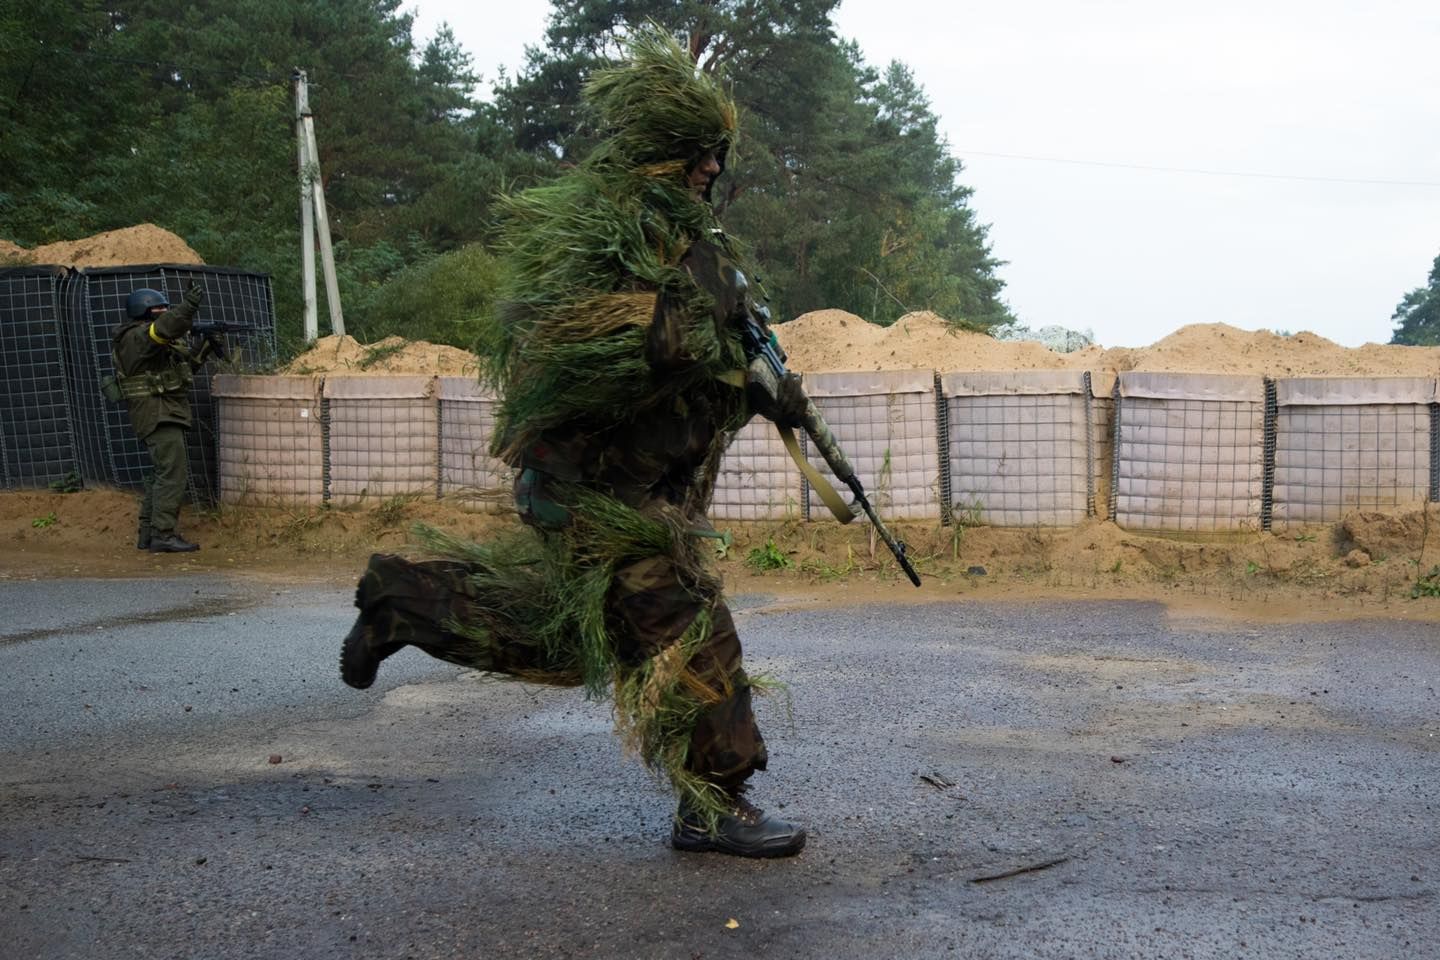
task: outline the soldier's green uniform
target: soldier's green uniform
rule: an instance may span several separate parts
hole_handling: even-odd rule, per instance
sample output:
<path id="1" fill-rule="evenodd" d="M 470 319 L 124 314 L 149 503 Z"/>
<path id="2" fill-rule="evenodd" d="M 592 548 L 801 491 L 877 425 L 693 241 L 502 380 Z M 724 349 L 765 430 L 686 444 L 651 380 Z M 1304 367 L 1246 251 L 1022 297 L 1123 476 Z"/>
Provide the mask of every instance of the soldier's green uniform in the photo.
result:
<path id="1" fill-rule="evenodd" d="M 417 563 L 386 554 L 373 557 L 356 593 L 360 615 L 341 652 L 342 678 L 353 687 L 369 687 L 381 660 L 410 643 L 447 662 L 535 681 L 613 692 L 619 731 L 649 765 L 667 774 L 681 798 L 672 844 L 678 848 L 776 857 L 803 847 L 805 831 L 754 809 L 740 795 L 751 772 L 766 768 L 767 752 L 751 710 L 751 681 L 742 668 L 739 638 L 707 559 L 714 553 L 705 514 L 727 438 L 747 420 L 734 258 L 705 201 L 736 131 L 734 104 L 670 37 L 646 33 L 635 39 L 626 65 L 596 73 L 586 92 L 613 134 L 582 167 L 551 186 L 512 197 L 505 242 L 513 285 L 494 324 L 481 329 L 482 358 L 503 394 L 493 451 L 518 468 L 514 497 L 527 531 L 484 545 L 431 536 L 444 559 Z"/>
<path id="2" fill-rule="evenodd" d="M 202 299 L 201 288 L 193 285 L 179 305 L 170 306 L 161 299 L 162 313 L 151 309 L 121 326 L 112 338 L 119 393 L 126 401 L 132 426 L 151 454 L 154 469 L 147 475 L 140 510 L 137 546 L 165 552 L 184 552 L 195 548 L 178 536 L 178 511 L 187 491 L 188 469 L 186 435 L 193 422 L 188 393 L 193 378 L 190 357 L 183 344 Z"/>

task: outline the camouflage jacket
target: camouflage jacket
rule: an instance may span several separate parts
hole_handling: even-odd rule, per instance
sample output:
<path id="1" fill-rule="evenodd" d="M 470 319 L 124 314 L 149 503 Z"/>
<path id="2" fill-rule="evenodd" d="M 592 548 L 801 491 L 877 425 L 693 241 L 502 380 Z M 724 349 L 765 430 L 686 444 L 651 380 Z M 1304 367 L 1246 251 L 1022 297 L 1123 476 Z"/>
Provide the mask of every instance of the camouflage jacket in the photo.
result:
<path id="1" fill-rule="evenodd" d="M 693 485 L 709 458 L 720 456 L 724 432 L 736 430 L 750 418 L 740 385 L 708 379 L 680 393 L 657 390 L 657 401 L 617 418 L 612 411 L 598 411 L 595 417 L 578 419 L 547 430 L 520 453 L 518 466 L 534 469 L 563 480 L 595 484 L 628 501 L 655 495 L 676 500 Z M 709 318 L 688 315 L 684 296 L 657 290 L 654 314 L 646 336 L 645 357 L 657 384 L 684 372 L 700 362 L 687 345 L 686 330 L 697 322 L 712 322 L 721 337 L 739 338 L 735 318 L 745 305 L 733 279 L 738 267 L 721 239 L 696 241 L 680 260 L 680 265 L 712 303 Z"/>

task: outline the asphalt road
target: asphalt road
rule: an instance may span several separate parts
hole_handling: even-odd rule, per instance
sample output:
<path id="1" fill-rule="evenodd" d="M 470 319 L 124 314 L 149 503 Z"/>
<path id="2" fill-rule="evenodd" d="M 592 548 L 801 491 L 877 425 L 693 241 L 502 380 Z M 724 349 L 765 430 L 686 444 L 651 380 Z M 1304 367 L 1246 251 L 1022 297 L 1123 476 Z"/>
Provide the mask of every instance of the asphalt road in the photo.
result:
<path id="1" fill-rule="evenodd" d="M 1171 620 L 1160 605 L 1135 603 L 955 604 L 800 610 L 739 598 L 749 666 L 788 682 L 791 694 L 759 705 L 773 760 L 753 796 L 810 826 L 810 845 L 798 858 L 763 863 L 675 853 L 665 845 L 671 803 L 664 789 L 616 747 L 607 706 L 567 692 L 485 680 L 408 651 L 386 663 L 376 687 L 360 694 L 339 684 L 334 658 L 350 617 L 348 592 L 190 578 L 172 580 L 0 582 L 0 956 L 7 958 L 418 958 L 561 957 L 1408 958 L 1433 956 L 1440 933 L 1440 630 L 1435 623 L 1361 622 L 1267 626 Z"/>

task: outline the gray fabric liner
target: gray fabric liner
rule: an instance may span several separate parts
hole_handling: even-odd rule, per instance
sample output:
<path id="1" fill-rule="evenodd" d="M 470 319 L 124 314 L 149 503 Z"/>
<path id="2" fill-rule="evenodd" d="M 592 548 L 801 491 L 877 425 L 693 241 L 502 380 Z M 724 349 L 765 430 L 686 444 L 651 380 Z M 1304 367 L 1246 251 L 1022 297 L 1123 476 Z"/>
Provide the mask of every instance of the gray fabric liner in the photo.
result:
<path id="1" fill-rule="evenodd" d="M 826 397 L 848 397 L 914 393 L 933 393 L 934 375 L 933 370 L 900 370 L 894 371 L 821 372 L 805 374 L 803 379 L 805 392 L 813 398 Z"/>
<path id="2" fill-rule="evenodd" d="M 419 399 L 433 396 L 434 378 L 426 376 L 384 376 L 362 377 L 345 376 L 325 378 L 323 396 L 330 399 L 354 400 L 377 399 Z"/>
<path id="3" fill-rule="evenodd" d="M 495 391 L 480 383 L 475 377 L 463 376 L 441 376 L 436 378 L 439 399 L 465 401 L 472 400 L 498 400 Z"/>
<path id="4" fill-rule="evenodd" d="M 1079 394 L 1085 392 L 1084 371 L 1056 370 L 1036 370 L 1009 372 L 954 372 L 941 375 L 942 394 L 946 397 L 1012 395 L 1050 395 Z"/>
<path id="5" fill-rule="evenodd" d="M 211 382 L 211 396 L 235 399 L 282 399 L 319 401 L 322 385 L 321 378 L 308 376 L 278 375 L 265 376 L 255 375 L 215 374 Z"/>
<path id="6" fill-rule="evenodd" d="M 1279 406 L 1313 405 L 1334 406 L 1381 404 L 1428 404 L 1435 401 L 1437 394 L 1437 380 L 1429 378 L 1320 377 L 1282 379 L 1275 381 L 1277 402 Z"/>
<path id="7" fill-rule="evenodd" d="M 1121 398 L 1140 398 L 1174 400 L 1264 402 L 1264 378 L 1257 376 L 1245 376 L 1210 374 L 1165 373 L 1126 371 L 1119 375 L 1119 389 Z"/>

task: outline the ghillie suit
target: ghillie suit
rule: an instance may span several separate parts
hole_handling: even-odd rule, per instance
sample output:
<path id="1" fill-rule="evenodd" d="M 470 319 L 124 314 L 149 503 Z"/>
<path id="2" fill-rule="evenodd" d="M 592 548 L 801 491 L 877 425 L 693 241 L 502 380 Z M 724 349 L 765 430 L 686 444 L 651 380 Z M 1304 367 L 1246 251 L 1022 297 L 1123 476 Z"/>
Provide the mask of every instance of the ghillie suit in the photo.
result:
<path id="1" fill-rule="evenodd" d="M 594 74 L 586 98 L 610 136 L 583 164 L 556 182 L 509 198 L 503 249 L 509 267 L 503 305 L 480 332 L 478 352 L 502 398 L 492 452 L 518 469 L 514 497 L 527 530 L 488 544 L 463 543 L 432 531 L 429 545 L 446 558 L 419 564 L 380 554 L 373 558 L 356 595 L 362 613 L 342 655 L 342 674 L 351 686 L 368 686 L 381 659 L 408 643 L 446 661 L 537 682 L 584 686 L 592 696 L 614 691 L 618 730 L 651 768 L 665 773 L 679 795 L 690 849 L 706 849 L 695 830 L 713 837 L 741 817 L 765 835 L 739 844 L 747 855 L 794 853 L 804 841 L 803 831 L 758 814 L 738 796 L 750 773 L 766 766 L 766 749 L 751 712 L 751 682 L 742 669 L 739 640 L 716 577 L 705 568 L 711 530 L 705 516 L 727 437 L 749 419 L 743 386 L 744 354 L 734 319 L 739 308 L 733 256 L 692 173 L 699 162 L 721 170 L 738 128 L 734 104 L 670 37 L 648 32 L 634 40 L 626 63 Z"/>

